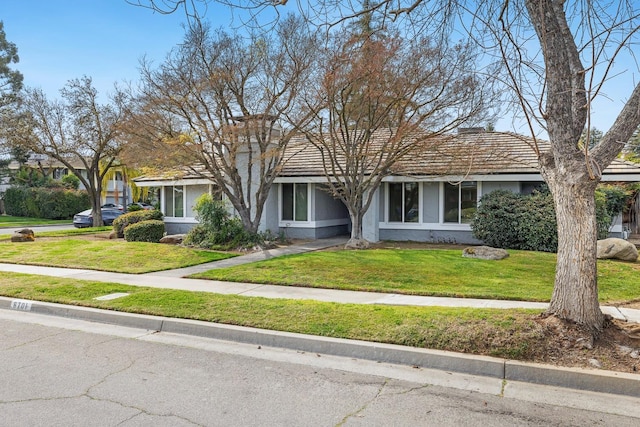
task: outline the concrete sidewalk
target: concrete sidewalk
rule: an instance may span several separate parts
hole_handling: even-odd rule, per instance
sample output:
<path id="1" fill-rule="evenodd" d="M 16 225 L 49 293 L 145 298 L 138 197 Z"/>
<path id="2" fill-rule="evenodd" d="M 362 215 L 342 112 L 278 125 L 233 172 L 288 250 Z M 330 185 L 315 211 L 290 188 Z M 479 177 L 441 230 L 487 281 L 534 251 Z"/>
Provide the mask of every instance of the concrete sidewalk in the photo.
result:
<path id="1" fill-rule="evenodd" d="M 417 296 L 396 294 L 298 287 L 184 278 L 185 276 L 217 268 L 221 268 L 255 262 L 285 255 L 296 254 L 344 245 L 348 239 L 339 237 L 328 239 L 320 239 L 289 246 L 252 253 L 224 260 L 184 268 L 137 275 L 133 274 L 117 273 L 88 270 L 11 264 L 0 264 L 0 271 L 5 271 L 104 282 L 120 283 L 129 285 L 246 296 L 272 298 L 312 300 L 341 303 L 417 306 L 466 307 L 475 308 L 496 308 L 500 309 L 527 308 L 544 310 L 548 307 L 547 303 L 519 301 Z M 640 323 L 640 310 L 609 306 L 602 306 L 603 312 L 617 319 Z"/>

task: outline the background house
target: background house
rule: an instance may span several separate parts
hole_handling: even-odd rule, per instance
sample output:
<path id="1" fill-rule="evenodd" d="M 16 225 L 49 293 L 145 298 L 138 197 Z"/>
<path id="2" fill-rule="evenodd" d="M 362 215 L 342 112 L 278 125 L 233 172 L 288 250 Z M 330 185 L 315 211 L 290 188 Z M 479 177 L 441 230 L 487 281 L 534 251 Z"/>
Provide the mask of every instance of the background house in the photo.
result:
<path id="1" fill-rule="evenodd" d="M 45 175 L 50 177 L 55 180 L 62 180 L 63 177 L 71 173 L 66 165 L 57 160 L 44 155 L 36 154 L 31 154 L 24 166 L 41 171 Z M 102 204 L 107 203 L 122 204 L 125 206 L 132 201 L 130 186 L 124 183 L 121 173 L 115 172 L 113 178 L 108 180 L 103 197 Z M 78 170 L 83 177 L 87 178 L 87 173 L 86 169 L 80 160 L 76 158 L 71 158 L 70 162 L 76 170 Z M 21 165 L 17 161 L 13 160 L 8 164 L 8 169 L 13 172 L 18 171 Z M 0 192 L 4 193 L 9 186 L 11 186 L 8 179 L 6 179 L 0 186 Z M 84 189 L 82 182 L 80 182 L 80 189 Z M 125 184 L 127 188 L 125 191 Z"/>

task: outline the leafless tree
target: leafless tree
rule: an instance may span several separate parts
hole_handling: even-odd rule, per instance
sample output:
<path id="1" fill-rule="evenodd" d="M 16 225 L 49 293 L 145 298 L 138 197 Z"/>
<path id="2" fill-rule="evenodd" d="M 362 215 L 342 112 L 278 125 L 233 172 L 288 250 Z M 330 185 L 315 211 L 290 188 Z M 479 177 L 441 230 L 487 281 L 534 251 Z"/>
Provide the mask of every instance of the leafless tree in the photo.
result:
<path id="1" fill-rule="evenodd" d="M 28 88 L 23 91 L 21 104 L 8 123 L 7 141 L 14 146 L 22 147 L 35 153 L 42 154 L 59 161 L 78 177 L 88 192 L 92 206 L 93 226 L 102 226 L 101 203 L 102 181 L 122 147 L 119 131 L 119 125 L 122 119 L 122 107 L 117 101 L 106 104 L 99 104 L 97 90 L 93 87 L 91 77 L 70 80 L 61 91 L 62 100 L 49 101 L 41 89 Z"/>
<path id="2" fill-rule="evenodd" d="M 273 36 L 242 37 L 221 31 L 213 32 L 200 23 L 191 27 L 183 44 L 174 50 L 157 70 L 149 64 L 143 64 L 142 79 L 143 83 L 132 119 L 139 136 L 166 148 L 194 173 L 200 173 L 212 180 L 228 198 L 248 231 L 256 232 L 259 227 L 264 205 L 272 185 L 281 168 L 283 151 L 293 135 L 298 105 L 298 92 L 306 82 L 316 50 L 313 37 L 307 31 L 300 21 L 292 18 L 281 22 Z"/>
<path id="3" fill-rule="evenodd" d="M 603 171 L 620 152 L 640 122 L 640 85 L 629 77 L 630 71 L 617 68 L 626 53 L 630 64 L 638 64 L 633 49 L 638 44 L 640 12 L 637 2 L 627 0 L 615 1 L 559 0 L 492 0 L 483 2 L 460 0 L 382 0 L 370 3 L 367 11 L 360 2 L 336 0 L 317 1 L 312 5 L 296 0 L 299 10 L 310 20 L 320 20 L 319 24 L 339 24 L 373 11 L 379 11 L 394 20 L 404 20 L 407 30 L 415 34 L 436 29 L 443 31 L 460 31 L 501 60 L 507 72 L 502 81 L 513 95 L 514 104 L 526 120 L 534 137 L 538 136 L 538 126 L 548 133 L 551 149 L 541 153 L 536 144 L 532 147 L 539 155 L 540 170 L 554 197 L 558 227 L 559 244 L 555 283 L 549 313 L 588 326 L 596 332 L 602 329 L 604 318 L 598 303 L 595 206 L 594 193 Z M 590 119 L 594 100 L 607 94 L 607 86 L 621 80 L 629 81 L 629 94 L 616 120 L 595 147 L 582 146 L 578 143 L 583 130 L 591 128 Z M 271 5 L 277 9 L 281 3 L 268 0 L 223 0 L 224 4 L 255 10 Z M 175 4 L 182 6 L 184 0 L 175 0 Z"/>
<path id="4" fill-rule="evenodd" d="M 640 34 L 640 9 L 631 2 L 535 0 L 489 2 L 482 8 L 472 11 L 480 27 L 473 29 L 477 35 L 491 33 L 505 65 L 506 79 L 522 112 L 534 135 L 537 127 L 544 129 L 549 136 L 550 150 L 541 153 L 536 144 L 533 148 L 538 153 L 540 170 L 553 195 L 558 225 L 558 257 L 554 290 L 548 313 L 586 325 L 596 332 L 602 329 L 604 320 L 598 300 L 596 249 L 597 236 L 594 193 L 603 171 L 620 152 L 640 123 L 640 84 L 631 85 L 628 98 L 614 123 L 595 145 L 580 143 L 583 132 L 587 130 L 586 140 L 592 140 L 588 132 L 591 128 L 592 104 L 597 97 L 605 95 L 609 84 L 623 77 L 615 65 L 626 53 L 635 62 L 632 49 Z"/>
<path id="5" fill-rule="evenodd" d="M 363 219 L 383 178 L 397 172 L 395 166 L 399 161 L 417 151 L 429 149 L 440 140 L 440 135 L 461 125 L 479 123 L 486 119 L 493 97 L 484 79 L 474 73 L 475 54 L 469 46 L 461 44 L 451 45 L 425 37 L 408 40 L 394 33 L 372 31 L 368 17 L 361 25 L 339 32 L 326 48 L 320 71 L 320 80 L 307 103 L 312 114 L 302 129 L 307 139 L 321 155 L 328 188 L 332 195 L 343 202 L 348 209 L 352 224 L 350 247 L 367 246 L 362 229 Z"/>

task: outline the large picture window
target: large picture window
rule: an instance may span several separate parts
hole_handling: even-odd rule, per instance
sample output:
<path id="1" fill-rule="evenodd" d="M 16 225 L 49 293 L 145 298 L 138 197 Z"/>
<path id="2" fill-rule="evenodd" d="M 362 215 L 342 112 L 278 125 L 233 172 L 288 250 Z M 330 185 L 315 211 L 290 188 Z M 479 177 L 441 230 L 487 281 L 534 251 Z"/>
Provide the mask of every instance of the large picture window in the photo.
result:
<path id="1" fill-rule="evenodd" d="M 466 224 L 470 223 L 477 209 L 477 182 L 473 181 L 466 181 L 459 184 L 454 184 L 444 183 L 444 223 L 461 223 Z"/>
<path id="2" fill-rule="evenodd" d="M 164 215 L 168 217 L 184 217 L 184 186 L 168 186 L 164 187 L 165 203 L 165 210 Z"/>
<path id="3" fill-rule="evenodd" d="M 308 184 L 304 183 L 284 183 L 282 186 L 282 221 L 308 221 Z"/>
<path id="4" fill-rule="evenodd" d="M 388 183 L 388 190 L 389 195 L 388 200 L 388 222 L 396 222 L 417 223 L 419 220 L 419 183 Z"/>

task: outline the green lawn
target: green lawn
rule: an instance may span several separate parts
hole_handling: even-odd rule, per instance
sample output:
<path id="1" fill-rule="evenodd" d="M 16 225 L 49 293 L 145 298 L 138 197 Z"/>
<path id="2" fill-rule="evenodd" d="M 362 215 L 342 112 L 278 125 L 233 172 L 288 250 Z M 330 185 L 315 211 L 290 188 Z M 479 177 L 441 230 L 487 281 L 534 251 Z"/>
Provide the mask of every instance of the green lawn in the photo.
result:
<path id="1" fill-rule="evenodd" d="M 213 270 L 192 276 L 199 278 L 284 285 L 422 295 L 540 301 L 549 301 L 552 293 L 556 258 L 555 254 L 524 251 L 510 251 L 510 257 L 499 261 L 492 261 L 463 258 L 460 250 L 447 250 L 439 249 L 427 250 L 377 249 L 361 251 L 338 251 L 316 252 L 277 258 L 247 265 Z M 605 302 L 640 300 L 640 263 L 633 264 L 607 260 L 599 262 L 599 277 L 600 299 Z"/>
<path id="2" fill-rule="evenodd" d="M 38 218 L 19 217 L 4 215 L 0 215 L 0 228 L 25 227 L 37 225 L 72 224 L 72 219 L 62 220 L 54 220 Z"/>
<path id="3" fill-rule="evenodd" d="M 234 256 L 227 253 L 192 249 L 171 245 L 137 242 L 127 242 L 123 240 L 90 240 L 74 238 L 67 238 L 40 240 L 36 234 L 36 241 L 24 243 L 0 242 L 0 262 L 87 269 L 128 273 L 144 273 L 185 267 L 228 258 Z"/>
<path id="4" fill-rule="evenodd" d="M 344 304 L 298 300 L 273 299 L 151 288 L 4 272 L 0 285 L 0 295 L 9 297 L 86 306 L 145 314 L 192 319 L 275 330 L 378 342 L 530 360 L 544 344 L 543 330 L 535 321 L 536 310 L 510 310 L 427 307 L 410 307 Z M 109 301 L 98 301 L 93 298 L 117 292 L 131 293 L 129 296 Z"/>

